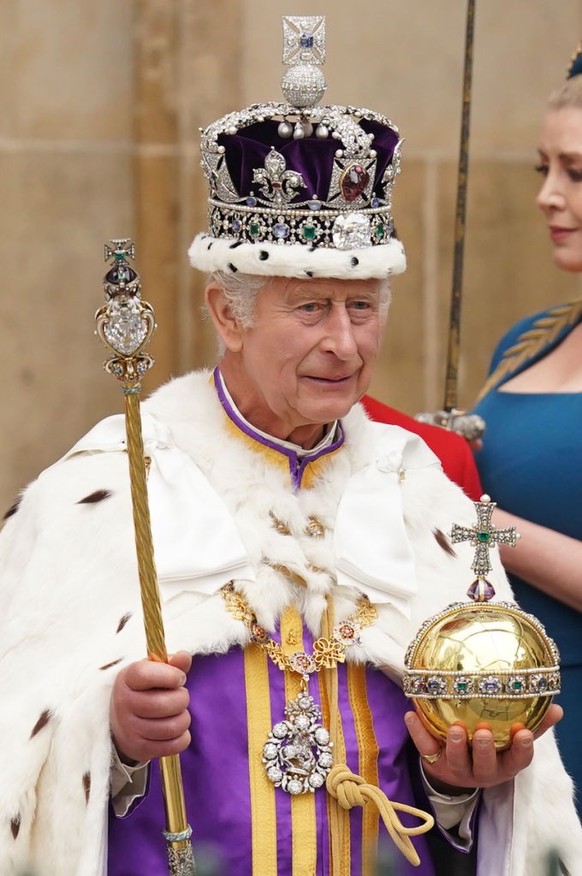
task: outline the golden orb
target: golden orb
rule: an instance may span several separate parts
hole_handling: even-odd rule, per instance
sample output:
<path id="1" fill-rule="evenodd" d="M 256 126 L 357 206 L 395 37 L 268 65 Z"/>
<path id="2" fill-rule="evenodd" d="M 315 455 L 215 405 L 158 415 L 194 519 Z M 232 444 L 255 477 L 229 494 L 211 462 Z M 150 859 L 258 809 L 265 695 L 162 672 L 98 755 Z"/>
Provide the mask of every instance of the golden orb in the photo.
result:
<path id="1" fill-rule="evenodd" d="M 512 603 L 483 602 L 455 603 L 425 622 L 408 648 L 404 678 L 404 693 L 411 698 L 426 729 L 438 739 L 445 740 L 449 726 L 458 722 L 465 727 L 470 742 L 476 729 L 487 726 L 493 734 L 496 748 L 502 750 L 510 746 L 512 733 L 523 727 L 533 731 L 539 725 L 553 698 L 560 690 L 559 655 L 555 644 L 539 621 Z"/>

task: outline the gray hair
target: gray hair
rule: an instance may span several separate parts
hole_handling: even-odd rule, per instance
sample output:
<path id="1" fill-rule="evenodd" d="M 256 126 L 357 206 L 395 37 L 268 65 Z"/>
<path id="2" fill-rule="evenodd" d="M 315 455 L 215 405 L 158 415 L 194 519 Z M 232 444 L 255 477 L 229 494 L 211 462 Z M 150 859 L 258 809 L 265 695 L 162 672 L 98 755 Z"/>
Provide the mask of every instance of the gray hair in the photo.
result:
<path id="1" fill-rule="evenodd" d="M 244 328 L 249 328 L 253 326 L 254 322 L 257 294 L 268 284 L 270 276 L 263 276 L 216 271 L 208 276 L 207 283 L 214 282 L 221 288 L 233 315 L 239 324 Z M 382 322 L 386 320 L 392 296 L 391 283 L 389 278 L 378 279 L 379 305 L 379 311 Z"/>
<path id="2" fill-rule="evenodd" d="M 217 271 L 208 276 L 207 284 L 213 282 L 220 287 L 234 317 L 243 328 L 251 328 L 254 322 L 256 299 L 257 295 L 267 284 L 270 278 L 266 276 L 260 276 L 247 274 L 229 273 Z"/>

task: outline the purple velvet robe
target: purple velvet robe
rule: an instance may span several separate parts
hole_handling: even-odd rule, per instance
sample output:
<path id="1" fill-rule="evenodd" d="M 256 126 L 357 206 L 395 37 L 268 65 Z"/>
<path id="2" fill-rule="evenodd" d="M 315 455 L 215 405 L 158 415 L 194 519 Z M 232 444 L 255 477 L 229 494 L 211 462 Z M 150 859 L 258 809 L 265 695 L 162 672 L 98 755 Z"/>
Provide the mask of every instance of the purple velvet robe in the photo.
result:
<path id="1" fill-rule="evenodd" d="M 244 666 L 242 649 L 233 647 L 227 654 L 196 656 L 188 678 L 192 718 L 192 743 L 181 759 L 188 817 L 193 829 L 193 850 L 205 855 L 210 851 L 219 863 L 215 876 L 251 876 L 253 871 Z M 168 876 L 166 842 L 162 835 L 164 812 L 158 767 L 152 763 L 148 793 L 122 818 L 110 814 L 108 876 Z M 403 716 L 409 705 L 400 689 L 378 670 L 367 668 L 367 695 L 379 747 L 378 766 L 380 785 L 391 800 L 426 807 L 426 801 L 415 802 L 408 761 L 409 743 Z M 291 833 L 291 797 L 278 787 L 275 791 L 276 808 L 278 876 L 292 876 Z M 342 717 L 348 767 L 358 773 L 358 741 L 348 693 L 346 664 L 338 666 L 339 680 L 339 707 Z M 315 871 L 304 876 L 326 876 L 330 873 L 326 787 L 315 790 L 317 862 Z M 435 876 L 425 837 L 412 838 L 422 862 L 420 868 L 413 867 L 396 851 L 394 876 Z M 360 807 L 350 810 L 351 854 L 351 876 L 360 876 L 362 869 L 362 811 Z M 269 682 L 273 724 L 283 719 L 285 703 L 284 673 L 269 661 Z M 320 703 L 318 681 L 312 677 L 310 693 Z M 380 843 L 392 844 L 381 823 L 379 829 Z M 305 649 L 311 653 L 312 637 L 304 630 Z"/>

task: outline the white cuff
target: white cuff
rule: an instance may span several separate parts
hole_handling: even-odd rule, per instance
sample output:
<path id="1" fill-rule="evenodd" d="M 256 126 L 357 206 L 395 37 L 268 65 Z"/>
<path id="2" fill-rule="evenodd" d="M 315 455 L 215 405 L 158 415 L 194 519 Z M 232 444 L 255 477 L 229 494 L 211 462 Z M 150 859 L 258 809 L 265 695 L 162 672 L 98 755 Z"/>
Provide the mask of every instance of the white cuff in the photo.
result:
<path id="1" fill-rule="evenodd" d="M 480 788 L 476 789 L 467 793 L 453 796 L 437 792 L 430 784 L 425 774 L 421 761 L 420 766 L 423 785 L 434 811 L 437 823 L 443 832 L 447 833 L 455 828 L 456 837 L 450 837 L 451 841 L 457 847 L 469 850 L 473 837 L 471 826 L 472 816 L 480 798 Z"/>
<path id="2" fill-rule="evenodd" d="M 134 765 L 130 766 L 122 762 L 117 751 L 113 745 L 110 773 L 110 795 L 115 815 L 120 817 L 126 814 L 135 799 L 144 795 L 146 790 L 149 762 Z"/>

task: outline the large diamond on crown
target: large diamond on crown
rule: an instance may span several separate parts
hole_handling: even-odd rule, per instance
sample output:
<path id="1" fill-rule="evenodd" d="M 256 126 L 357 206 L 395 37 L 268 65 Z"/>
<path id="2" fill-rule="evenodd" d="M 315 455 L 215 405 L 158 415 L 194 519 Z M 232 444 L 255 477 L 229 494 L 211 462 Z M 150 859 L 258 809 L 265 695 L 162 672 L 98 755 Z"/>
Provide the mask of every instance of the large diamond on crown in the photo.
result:
<path id="1" fill-rule="evenodd" d="M 333 227 L 333 241 L 336 248 L 342 250 L 364 248 L 371 245 L 371 224 L 369 218 L 361 213 L 356 212 L 352 213 L 342 214 L 336 218 Z"/>

